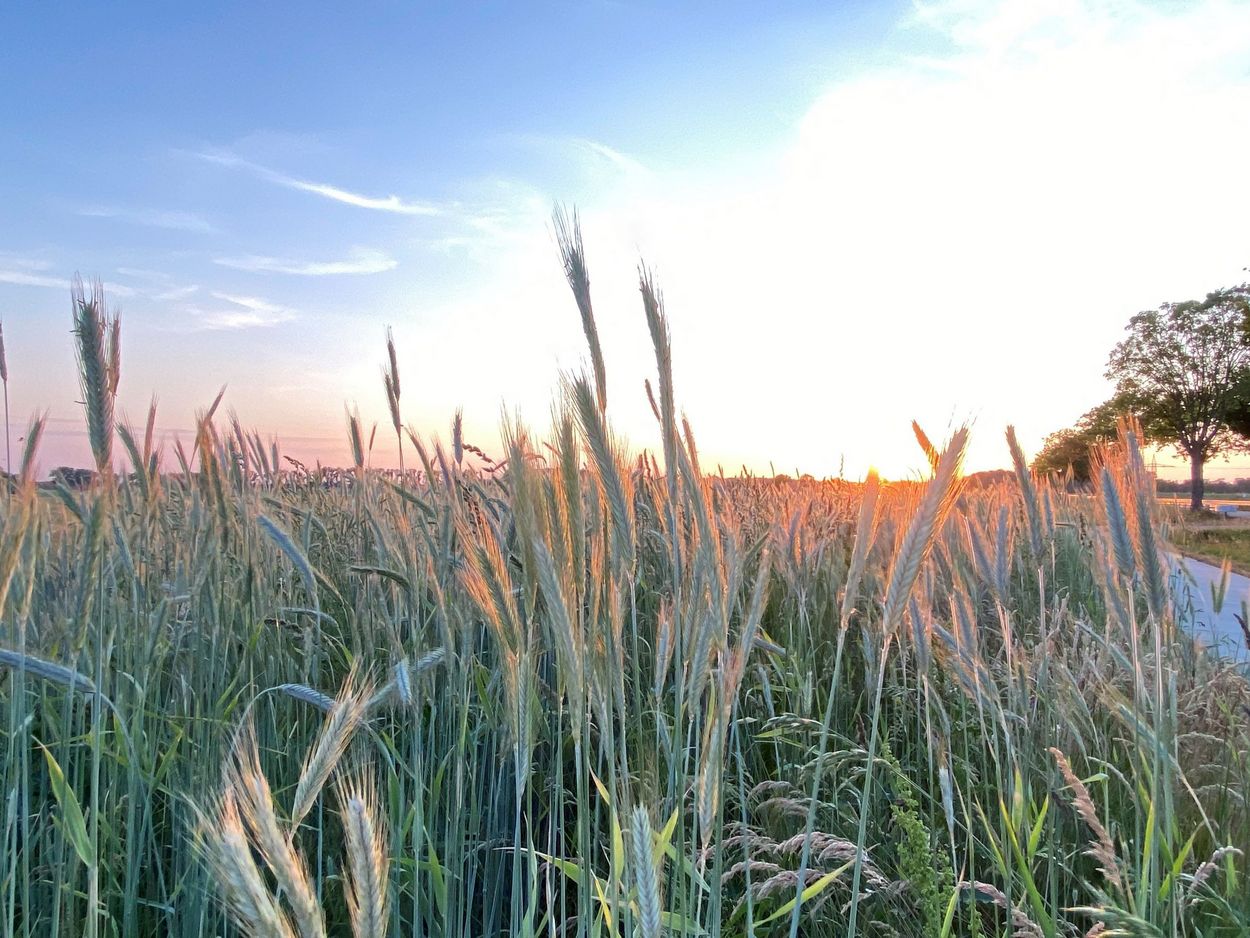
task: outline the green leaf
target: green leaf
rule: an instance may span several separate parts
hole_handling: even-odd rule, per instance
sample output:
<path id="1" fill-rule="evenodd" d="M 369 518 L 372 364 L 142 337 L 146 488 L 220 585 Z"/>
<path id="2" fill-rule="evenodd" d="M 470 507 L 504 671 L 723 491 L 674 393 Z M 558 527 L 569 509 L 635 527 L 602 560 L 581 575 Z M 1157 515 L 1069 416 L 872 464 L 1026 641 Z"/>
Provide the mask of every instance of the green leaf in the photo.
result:
<path id="1" fill-rule="evenodd" d="M 960 890 L 956 888 L 952 890 L 950 899 L 948 903 L 941 929 L 940 938 L 948 938 L 951 934 L 954 918 L 957 907 L 960 894 Z"/>
<path id="2" fill-rule="evenodd" d="M 447 911 L 448 896 L 446 878 L 436 850 L 431 840 L 428 844 L 428 860 L 435 899 L 440 915 L 445 918 Z"/>
<path id="3" fill-rule="evenodd" d="M 661 924 L 663 928 L 671 932 L 681 933 L 696 936 L 704 936 L 708 934 L 702 927 L 682 916 L 673 913 L 661 911 Z"/>
<path id="4" fill-rule="evenodd" d="M 536 851 L 535 855 L 546 862 L 550 864 L 563 873 L 567 878 L 576 883 L 580 881 L 581 871 L 581 867 L 573 861 Z"/>
<path id="5" fill-rule="evenodd" d="M 84 816 L 74 791 L 68 786 L 63 771 L 50 751 L 41 744 L 38 744 L 44 753 L 48 768 L 53 794 L 61 809 L 63 825 L 67 836 L 76 853 L 86 866 L 93 869 L 96 864 L 95 853 L 86 829 Z"/>
<path id="6" fill-rule="evenodd" d="M 679 817 L 678 809 L 675 809 L 661 831 L 653 835 L 655 839 L 653 850 L 653 862 L 657 870 L 661 870 L 663 866 L 663 858 L 670 845 Z"/>
<path id="7" fill-rule="evenodd" d="M 1046 911 L 1045 903 L 1038 889 L 1031 871 L 1030 865 L 1021 847 L 1016 831 L 1011 822 L 1011 815 L 1004 801 L 1000 798 L 1000 811 L 1005 822 L 1010 847 L 1016 861 L 1016 865 L 1024 885 L 1027 897 L 1037 919 L 1047 938 L 1052 938 L 1056 933 L 1055 925 Z"/>
<path id="8" fill-rule="evenodd" d="M 1047 795 L 1036 818 L 1028 839 L 1026 856 L 1031 863 L 1034 859 L 1038 849 L 1045 819 L 1048 813 L 1051 798 Z"/>
<path id="9" fill-rule="evenodd" d="M 1180 875 L 1184 865 L 1191 852 L 1198 834 L 1196 829 L 1176 856 L 1167 875 L 1161 883 L 1158 896 L 1161 902 L 1165 903 L 1176 880 Z"/>

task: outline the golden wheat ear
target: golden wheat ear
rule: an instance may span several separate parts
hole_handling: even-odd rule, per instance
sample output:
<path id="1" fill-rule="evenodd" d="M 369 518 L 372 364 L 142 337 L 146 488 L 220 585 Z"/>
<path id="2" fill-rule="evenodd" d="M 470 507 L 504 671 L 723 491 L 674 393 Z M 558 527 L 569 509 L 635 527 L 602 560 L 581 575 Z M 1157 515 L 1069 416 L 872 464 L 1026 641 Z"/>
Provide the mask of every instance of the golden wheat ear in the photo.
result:
<path id="1" fill-rule="evenodd" d="M 344 887 L 354 938 L 387 938 L 389 912 L 389 832 L 380 807 L 373 773 L 366 766 L 357 766 L 341 774 L 336 787 L 346 845 Z"/>
<path id="2" fill-rule="evenodd" d="M 373 687 L 353 670 L 348 676 L 328 713 L 321 732 L 305 760 L 294 798 L 291 814 L 292 827 L 297 827 L 310 810 L 331 774 L 345 752 L 356 730 L 364 720 Z"/>
<path id="3" fill-rule="evenodd" d="M 287 915 L 283 912 L 256 863 L 234 790 L 227 787 L 214 805 L 200 814 L 197 826 L 197 848 L 216 881 L 228 913 L 244 934 L 258 938 L 297 938 Z"/>
<path id="4" fill-rule="evenodd" d="M 301 938 L 326 938 L 324 916 L 305 861 L 296 848 L 292 832 L 279 822 L 269 783 L 261 768 L 255 732 L 249 723 L 237 734 L 231 756 L 226 768 L 226 785 L 257 851 L 281 888 Z"/>

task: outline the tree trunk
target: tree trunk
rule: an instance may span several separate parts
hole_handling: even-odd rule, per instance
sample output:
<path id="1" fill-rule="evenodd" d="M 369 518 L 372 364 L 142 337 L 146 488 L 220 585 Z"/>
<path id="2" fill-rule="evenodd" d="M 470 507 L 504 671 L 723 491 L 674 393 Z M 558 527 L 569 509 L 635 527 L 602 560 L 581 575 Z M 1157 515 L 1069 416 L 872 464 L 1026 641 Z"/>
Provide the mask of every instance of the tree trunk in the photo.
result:
<path id="1" fill-rule="evenodd" d="M 1202 510 L 1204 497 L 1204 483 L 1203 472 L 1205 459 L 1203 454 L 1195 453 L 1190 455 L 1191 469 L 1190 510 L 1196 512 Z"/>

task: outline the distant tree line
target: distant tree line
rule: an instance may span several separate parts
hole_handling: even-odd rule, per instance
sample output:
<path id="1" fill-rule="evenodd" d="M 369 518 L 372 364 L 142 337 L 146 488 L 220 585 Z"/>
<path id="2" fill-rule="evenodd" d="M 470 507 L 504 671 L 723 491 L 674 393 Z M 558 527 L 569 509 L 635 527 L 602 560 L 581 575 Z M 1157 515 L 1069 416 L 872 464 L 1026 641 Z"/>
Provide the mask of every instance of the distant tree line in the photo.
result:
<path id="1" fill-rule="evenodd" d="M 1190 482 L 1181 490 L 1189 492 L 1192 510 L 1201 510 L 1205 491 L 1204 466 L 1211 459 L 1235 450 L 1250 449 L 1250 282 L 1212 292 L 1204 299 L 1165 304 L 1132 316 L 1126 328 L 1127 336 L 1112 349 L 1104 375 L 1116 385 L 1112 398 L 1088 410 L 1073 426 L 1050 433 L 1033 463 L 1034 472 L 1063 475 L 1077 482 L 1087 482 L 1091 477 L 1098 447 L 1114 439 L 1118 419 L 1129 415 L 1138 421 L 1146 443 L 1173 447 L 1190 462 Z"/>
<path id="2" fill-rule="evenodd" d="M 1204 482 L 1204 489 L 1207 494 L 1227 495 L 1240 494 L 1250 494 L 1250 478 L 1239 477 L 1234 479 L 1216 480 L 1208 480 Z M 1191 481 L 1187 479 L 1175 479 L 1171 480 L 1159 479 L 1156 483 L 1157 492 L 1169 494 L 1184 494 L 1190 491 Z"/>

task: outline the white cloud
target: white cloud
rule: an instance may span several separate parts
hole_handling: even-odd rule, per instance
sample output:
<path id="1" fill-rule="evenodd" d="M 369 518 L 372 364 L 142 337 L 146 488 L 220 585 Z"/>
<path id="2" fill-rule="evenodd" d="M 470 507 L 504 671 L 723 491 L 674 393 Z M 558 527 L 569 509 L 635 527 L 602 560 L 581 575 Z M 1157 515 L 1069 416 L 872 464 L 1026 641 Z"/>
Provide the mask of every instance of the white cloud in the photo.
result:
<path id="1" fill-rule="evenodd" d="M 392 270 L 398 266 L 398 262 L 387 253 L 367 248 L 353 248 L 345 259 L 334 261 L 304 261 L 255 255 L 215 258 L 214 263 L 229 268 L 252 272 L 272 272 L 305 276 L 352 275 L 376 274 Z"/>
<path id="2" fill-rule="evenodd" d="M 229 151 L 223 150 L 210 150 L 194 153 L 197 158 L 224 167 L 244 170 L 268 181 L 287 188 L 312 193 L 334 201 L 372 210 L 411 216 L 432 216 L 441 214 L 441 208 L 430 203 L 407 201 L 395 195 L 380 197 L 368 196 L 326 183 L 311 181 L 292 176 L 246 160 Z"/>
<path id="3" fill-rule="evenodd" d="M 575 145 L 597 158 L 603 160 L 622 173 L 643 176 L 650 174 L 648 168 L 639 160 L 603 143 L 588 139 L 579 139 L 574 141 Z"/>
<path id="4" fill-rule="evenodd" d="M 153 300 L 164 302 L 175 301 L 185 299 L 197 293 L 200 289 L 199 285 L 192 284 L 180 287 L 174 287 L 150 294 Z"/>
<path id="5" fill-rule="evenodd" d="M 68 291 L 72 285 L 71 277 L 61 277 L 32 271 L 48 270 L 51 265 L 40 262 L 21 263 L 9 261 L 9 269 L 0 268 L 0 283 L 18 286 L 28 286 L 58 289 Z M 128 297 L 136 295 L 136 291 L 131 287 L 107 281 L 104 286 L 106 296 L 115 296 Z"/>
<path id="6" fill-rule="evenodd" d="M 138 209 L 113 206 L 88 205 L 76 207 L 75 213 L 84 217 L 115 219 L 124 222 L 162 229 L 206 234 L 213 233 L 217 230 L 204 218 L 194 213 L 154 209 Z"/>
<path id="7" fill-rule="evenodd" d="M 199 291 L 199 285 L 177 285 L 173 277 L 164 272 L 145 268 L 117 267 L 116 273 L 137 280 L 146 281 L 149 285 L 141 291 L 144 295 L 158 302 L 167 302 L 185 299 Z"/>
<path id="8" fill-rule="evenodd" d="M 0 270 L 0 283 L 18 285 L 68 289 L 70 285 L 70 278 L 48 276 L 20 270 Z"/>
<path id="9" fill-rule="evenodd" d="M 160 283 L 166 283 L 170 282 L 172 278 L 167 274 L 163 272 L 144 268 L 122 267 L 117 267 L 116 272 L 123 276 Z"/>
<path id="10" fill-rule="evenodd" d="M 217 292 L 212 292 L 211 297 L 229 304 L 232 308 L 209 310 L 192 308 L 191 312 L 198 317 L 200 328 L 211 330 L 232 330 L 274 326 L 297 318 L 297 313 L 291 308 L 279 305 L 257 297 Z"/>

